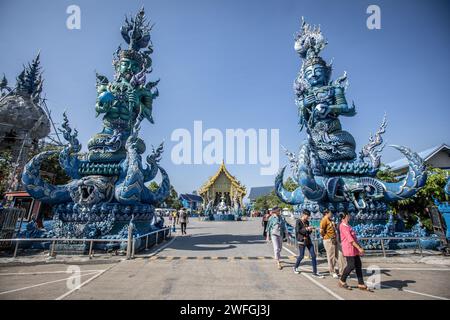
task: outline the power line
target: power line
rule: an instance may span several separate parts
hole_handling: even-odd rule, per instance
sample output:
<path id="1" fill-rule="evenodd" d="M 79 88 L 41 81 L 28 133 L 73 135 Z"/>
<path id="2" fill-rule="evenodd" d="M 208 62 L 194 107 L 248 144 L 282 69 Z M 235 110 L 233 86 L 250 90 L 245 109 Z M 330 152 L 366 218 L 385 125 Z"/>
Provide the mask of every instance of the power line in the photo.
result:
<path id="1" fill-rule="evenodd" d="M 46 98 L 45 97 L 42 99 L 42 103 L 44 106 L 44 110 L 45 110 L 50 121 L 54 131 L 58 140 L 61 145 L 63 144 L 61 140 L 57 129 L 56 128 L 55 124 L 51 116 L 51 113 L 48 107 L 46 102 Z"/>

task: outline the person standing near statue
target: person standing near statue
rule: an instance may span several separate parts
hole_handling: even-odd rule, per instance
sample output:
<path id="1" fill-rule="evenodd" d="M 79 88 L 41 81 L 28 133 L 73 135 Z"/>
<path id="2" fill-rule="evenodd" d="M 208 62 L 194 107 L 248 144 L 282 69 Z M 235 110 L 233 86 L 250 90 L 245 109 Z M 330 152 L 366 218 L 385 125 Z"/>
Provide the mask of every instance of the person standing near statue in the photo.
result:
<path id="1" fill-rule="evenodd" d="M 338 279 L 339 277 L 336 271 L 337 267 L 341 276 L 344 268 L 343 263 L 343 257 L 340 253 L 336 228 L 336 226 L 333 220 L 333 213 L 329 210 L 325 210 L 323 213 L 324 215 L 320 223 L 320 233 L 323 238 L 324 247 L 326 251 L 329 270 L 330 274 L 333 278 Z"/>
<path id="2" fill-rule="evenodd" d="M 282 269 L 281 260 L 280 262 L 281 257 L 280 252 L 281 254 L 282 244 L 283 240 L 287 237 L 286 223 L 284 219 L 281 215 L 281 208 L 275 207 L 269 210 L 271 215 L 268 221 L 266 229 L 266 237 L 267 241 L 271 240 L 273 246 L 274 254 L 274 259 L 276 260 L 278 269 L 280 270 Z"/>
<path id="3" fill-rule="evenodd" d="M 310 226 L 309 221 L 311 214 L 307 209 L 303 210 L 301 218 L 297 220 L 295 229 L 297 242 L 298 242 L 299 252 L 294 268 L 294 273 L 299 274 L 300 272 L 299 268 L 300 264 L 304 257 L 305 251 L 307 248 L 311 257 L 312 263 L 312 267 L 313 271 L 312 275 L 318 278 L 325 278 L 317 270 L 317 263 L 315 250 L 311 238 L 311 234 L 314 230 L 314 227 Z"/>
<path id="4" fill-rule="evenodd" d="M 271 215 L 270 214 L 268 211 L 266 211 L 262 218 L 263 235 L 264 238 L 268 237 L 267 236 L 267 232 L 266 232 L 268 221 Z"/>
<path id="5" fill-rule="evenodd" d="M 181 230 L 183 236 L 184 235 L 186 234 L 186 229 L 188 221 L 188 215 L 185 208 L 180 209 L 179 218 L 178 220 L 181 226 Z"/>
<path id="6" fill-rule="evenodd" d="M 178 213 L 176 210 L 171 213 L 170 212 L 170 217 L 172 228 L 172 232 L 175 232 L 176 230 L 176 226 L 178 217 Z"/>

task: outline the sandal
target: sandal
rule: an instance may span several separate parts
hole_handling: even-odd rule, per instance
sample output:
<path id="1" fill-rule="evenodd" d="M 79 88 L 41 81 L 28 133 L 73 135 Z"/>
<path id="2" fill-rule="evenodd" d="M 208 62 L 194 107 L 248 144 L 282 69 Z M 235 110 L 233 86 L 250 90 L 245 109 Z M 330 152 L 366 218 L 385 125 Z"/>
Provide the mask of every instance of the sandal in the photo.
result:
<path id="1" fill-rule="evenodd" d="M 283 270 L 281 269 L 283 268 L 280 262 L 278 262 L 277 265 L 279 270 Z"/>
<path id="2" fill-rule="evenodd" d="M 360 290 L 364 291 L 373 292 L 373 290 L 371 290 L 368 286 L 364 285 L 359 285 L 356 287 Z"/>
<path id="3" fill-rule="evenodd" d="M 339 280 L 338 283 L 339 287 L 349 290 L 353 290 L 352 289 L 351 287 L 346 284 L 348 283 L 344 283 Z"/>

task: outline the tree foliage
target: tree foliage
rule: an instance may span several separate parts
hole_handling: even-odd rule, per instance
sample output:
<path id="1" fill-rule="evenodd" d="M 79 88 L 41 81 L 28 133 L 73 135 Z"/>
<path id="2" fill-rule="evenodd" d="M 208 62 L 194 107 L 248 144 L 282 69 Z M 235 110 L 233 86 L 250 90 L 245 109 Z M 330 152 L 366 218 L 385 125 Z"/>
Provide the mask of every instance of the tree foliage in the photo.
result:
<path id="1" fill-rule="evenodd" d="M 417 221 L 416 217 L 419 217 L 426 228 L 430 230 L 432 229 L 431 219 L 430 219 L 429 215 L 425 209 L 430 206 L 434 205 L 434 199 L 435 199 L 441 202 L 446 200 L 446 196 L 444 192 L 444 187 L 446 183 L 448 173 L 444 170 L 437 168 L 427 167 L 426 171 L 428 177 L 425 185 L 417 194 L 410 198 L 393 203 L 390 206 L 394 213 L 403 215 L 406 219 L 407 228 L 413 226 Z M 387 176 L 396 176 L 388 168 L 387 172 L 382 173 Z"/>
<path id="2" fill-rule="evenodd" d="M 2 198 L 4 194 L 7 190 L 8 184 L 8 180 L 10 173 L 12 169 L 12 161 L 11 152 L 8 150 L 3 150 L 0 154 L 0 194 Z"/>
<path id="3" fill-rule="evenodd" d="M 287 208 L 292 211 L 293 209 L 292 205 L 286 204 L 276 195 L 275 190 L 272 190 L 269 194 L 258 197 L 255 199 L 254 210 L 261 211 L 268 210 L 269 208 L 277 206 L 281 208 Z M 290 176 L 284 183 L 285 188 L 289 191 L 294 191 L 298 186 Z"/>
<path id="4" fill-rule="evenodd" d="M 170 193 L 168 198 L 164 201 L 165 205 L 168 208 L 179 209 L 183 206 L 180 200 L 177 192 L 173 186 L 172 184 L 170 187 Z M 154 181 L 153 181 L 149 184 L 148 188 L 152 191 L 156 191 L 159 187 L 159 185 Z M 164 203 L 160 203 L 162 204 L 158 204 L 158 206 L 160 206 Z"/>
<path id="5" fill-rule="evenodd" d="M 39 153 L 49 151 L 57 151 L 45 159 L 42 163 L 40 170 L 45 173 L 49 173 L 51 175 L 43 175 L 42 177 L 44 181 L 54 184 L 59 185 L 65 184 L 70 181 L 70 178 L 61 167 L 59 163 L 59 155 L 62 147 L 51 144 L 45 143 L 47 144 L 42 144 L 33 152 L 29 154 L 29 161 L 33 157 Z"/>

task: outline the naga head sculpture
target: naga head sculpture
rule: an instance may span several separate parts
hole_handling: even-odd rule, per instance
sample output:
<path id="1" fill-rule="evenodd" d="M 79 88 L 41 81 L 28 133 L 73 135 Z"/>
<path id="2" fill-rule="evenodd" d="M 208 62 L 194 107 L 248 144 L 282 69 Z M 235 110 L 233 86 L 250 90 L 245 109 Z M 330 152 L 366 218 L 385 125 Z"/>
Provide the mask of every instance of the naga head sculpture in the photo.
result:
<path id="1" fill-rule="evenodd" d="M 70 195 L 73 201 L 83 207 L 90 207 L 101 202 L 110 202 L 114 194 L 114 180 L 116 179 L 110 177 L 97 175 L 87 176 L 80 179 L 77 182 L 70 191 Z"/>

